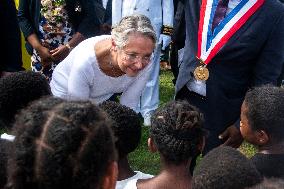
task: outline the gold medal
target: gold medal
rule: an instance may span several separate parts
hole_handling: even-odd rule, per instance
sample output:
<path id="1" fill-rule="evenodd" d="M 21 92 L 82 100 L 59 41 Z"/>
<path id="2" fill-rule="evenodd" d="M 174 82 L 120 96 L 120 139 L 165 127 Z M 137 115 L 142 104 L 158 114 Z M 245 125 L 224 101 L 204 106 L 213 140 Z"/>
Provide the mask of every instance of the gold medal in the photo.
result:
<path id="1" fill-rule="evenodd" d="M 205 81 L 209 78 L 209 70 L 203 65 L 196 67 L 194 71 L 194 76 L 196 80 Z"/>

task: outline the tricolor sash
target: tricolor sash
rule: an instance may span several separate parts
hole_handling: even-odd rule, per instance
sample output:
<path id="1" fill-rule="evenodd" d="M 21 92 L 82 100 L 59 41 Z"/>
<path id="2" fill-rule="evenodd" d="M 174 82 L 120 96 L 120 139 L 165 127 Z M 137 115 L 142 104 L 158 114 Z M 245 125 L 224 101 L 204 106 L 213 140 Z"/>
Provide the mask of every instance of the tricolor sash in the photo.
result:
<path id="1" fill-rule="evenodd" d="M 209 64 L 212 59 L 226 43 L 234 34 L 263 4 L 265 0 L 242 0 L 219 24 L 212 33 L 212 24 L 215 12 L 218 4 L 218 0 L 202 0 L 200 12 L 200 16 L 198 36 L 198 46 L 197 57 L 201 62 L 205 64 Z"/>

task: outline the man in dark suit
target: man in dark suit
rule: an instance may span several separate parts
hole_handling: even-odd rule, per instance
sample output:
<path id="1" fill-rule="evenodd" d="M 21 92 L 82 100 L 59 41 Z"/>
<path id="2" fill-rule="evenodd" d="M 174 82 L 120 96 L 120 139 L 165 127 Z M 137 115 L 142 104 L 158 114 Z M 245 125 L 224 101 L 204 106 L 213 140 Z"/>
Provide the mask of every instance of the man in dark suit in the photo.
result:
<path id="1" fill-rule="evenodd" d="M 209 63 L 207 67 L 209 71 L 209 77 L 206 83 L 206 95 L 204 96 L 191 91 L 188 83 L 193 77 L 193 71 L 198 65 L 199 60 L 196 58 L 198 46 L 198 35 L 201 0 L 184 0 L 185 8 L 186 32 L 185 53 L 183 63 L 180 65 L 178 78 L 176 84 L 176 99 L 185 99 L 197 107 L 204 113 L 205 121 L 205 128 L 209 130 L 209 135 L 206 142 L 205 153 L 211 149 L 223 143 L 233 147 L 239 147 L 242 141 L 242 138 L 239 131 L 239 121 L 240 109 L 245 93 L 249 88 L 265 84 L 271 84 L 276 85 L 279 77 L 284 60 L 284 6 L 277 0 L 265 0 L 264 2 L 232 36 L 218 52 Z"/>

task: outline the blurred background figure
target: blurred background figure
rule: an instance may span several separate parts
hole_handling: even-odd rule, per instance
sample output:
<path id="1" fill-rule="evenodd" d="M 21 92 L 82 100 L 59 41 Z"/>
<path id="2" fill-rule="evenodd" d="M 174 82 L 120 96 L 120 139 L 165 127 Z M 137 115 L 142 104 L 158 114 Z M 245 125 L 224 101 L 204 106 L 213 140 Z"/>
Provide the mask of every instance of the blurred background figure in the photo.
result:
<path id="1" fill-rule="evenodd" d="M 139 105 L 140 107 L 140 112 L 144 118 L 144 125 L 150 126 L 150 121 L 151 115 L 156 108 L 157 110 L 159 103 L 159 79 L 160 59 L 161 49 L 164 51 L 171 41 L 171 37 L 173 30 L 173 26 L 174 8 L 172 0 L 145 0 L 141 1 L 135 0 L 112 0 L 112 25 L 116 25 L 121 18 L 136 13 L 142 14 L 148 17 L 154 27 L 157 36 L 158 42 L 157 46 L 154 52 L 154 56 L 152 60 L 153 66 L 150 77 L 142 94 Z"/>
<path id="2" fill-rule="evenodd" d="M 112 19 L 112 0 L 101 0 L 102 2 L 103 8 L 104 6 L 105 12 L 103 22 L 101 26 L 101 34 L 109 34 L 111 33 Z"/>
<path id="3" fill-rule="evenodd" d="M 171 70 L 173 74 L 174 77 L 173 82 L 175 85 L 179 70 L 179 66 L 182 62 L 183 54 L 183 50 L 185 43 L 185 18 L 184 5 L 182 1 L 175 0 L 174 3 L 174 18 L 173 29 L 174 27 L 172 38 L 172 42 L 170 50 L 170 62 Z"/>
<path id="4" fill-rule="evenodd" d="M 1 38 L 1 42 L 3 46 L 0 56 L 2 60 L 0 64 L 0 77 L 2 77 L 10 74 L 17 71 L 24 70 L 22 67 L 22 63 L 21 42 L 21 38 L 20 31 L 17 19 L 17 11 L 15 5 L 14 0 L 3 0 L 2 2 L 1 0 L 0 11 L 0 17 L 1 25 L 4 27 L 1 27 L 0 34 Z"/>
<path id="5" fill-rule="evenodd" d="M 22 31 L 27 42 L 26 45 L 27 51 L 32 55 L 31 60 L 31 66 L 33 71 L 40 72 L 45 75 L 48 80 L 49 80 L 56 65 L 66 57 L 73 48 L 86 38 L 100 34 L 100 25 L 102 24 L 104 16 L 104 9 L 101 3 L 95 0 L 57 0 L 53 1 L 49 0 L 33 0 L 29 1 L 25 0 L 20 0 L 19 4 L 18 17 L 19 24 Z"/>

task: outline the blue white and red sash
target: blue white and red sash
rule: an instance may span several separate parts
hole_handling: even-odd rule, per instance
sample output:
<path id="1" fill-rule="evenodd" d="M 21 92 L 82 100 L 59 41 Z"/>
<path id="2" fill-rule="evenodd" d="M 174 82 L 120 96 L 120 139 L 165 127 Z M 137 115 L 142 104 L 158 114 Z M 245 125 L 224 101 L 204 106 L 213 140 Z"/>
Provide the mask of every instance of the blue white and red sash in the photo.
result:
<path id="1" fill-rule="evenodd" d="M 217 5 L 218 5 L 218 0 L 202 0 L 200 12 L 200 16 L 198 36 L 198 47 L 197 56 L 203 63 L 207 65 L 212 59 L 226 43 L 234 34 L 263 4 L 265 0 L 242 0 L 220 23 L 213 31 L 213 33 L 211 29 L 213 20 Z"/>

